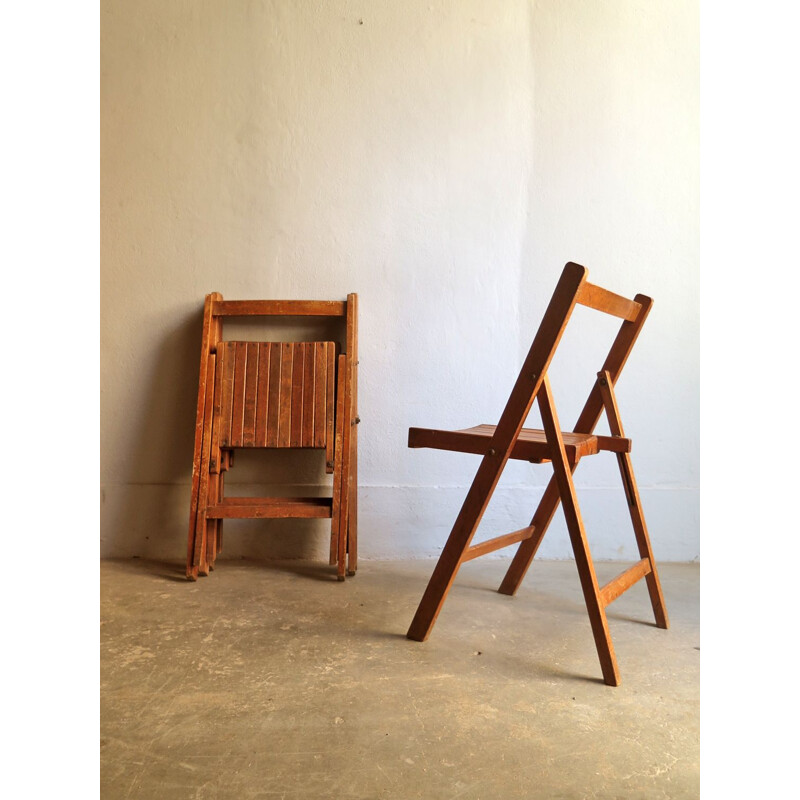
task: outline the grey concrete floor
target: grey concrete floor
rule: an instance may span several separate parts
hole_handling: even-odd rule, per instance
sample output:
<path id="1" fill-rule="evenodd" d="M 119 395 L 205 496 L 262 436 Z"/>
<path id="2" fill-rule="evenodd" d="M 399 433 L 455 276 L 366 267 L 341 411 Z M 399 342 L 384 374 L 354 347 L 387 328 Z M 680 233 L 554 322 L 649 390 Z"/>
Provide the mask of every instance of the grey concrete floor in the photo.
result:
<path id="1" fill-rule="evenodd" d="M 671 626 L 667 632 L 654 626 L 644 583 L 639 583 L 607 609 L 623 685 L 604 686 L 574 563 L 535 561 L 515 598 L 496 593 L 508 560 L 477 560 L 464 565 L 427 643 L 409 641 L 404 636 L 434 565 L 432 561 L 362 562 L 357 577 L 338 584 L 331 567 L 315 564 L 220 561 L 211 576 L 187 583 L 181 565 L 134 559 L 101 563 L 101 797 L 213 800 L 225 798 L 461 798 L 465 800 L 531 798 L 690 798 L 699 797 L 699 565 L 659 565 Z M 597 564 L 601 583 L 623 568 L 621 564 Z"/>

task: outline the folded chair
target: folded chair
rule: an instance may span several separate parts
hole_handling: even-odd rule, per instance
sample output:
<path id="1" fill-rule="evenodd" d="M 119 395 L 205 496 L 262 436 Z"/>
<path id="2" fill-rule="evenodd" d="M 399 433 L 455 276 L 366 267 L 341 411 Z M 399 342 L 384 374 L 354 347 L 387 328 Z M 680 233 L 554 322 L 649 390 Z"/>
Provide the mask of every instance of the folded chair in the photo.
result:
<path id="1" fill-rule="evenodd" d="M 566 264 L 497 426 L 485 425 L 455 431 L 410 428 L 408 447 L 427 447 L 482 455 L 482 460 L 406 636 L 419 642 L 427 639 L 462 563 L 512 544 L 521 543 L 498 591 L 513 596 L 533 559 L 558 506 L 562 504 L 605 683 L 616 686 L 620 677 L 605 611 L 606 607 L 641 578 L 645 578 L 657 626 L 668 628 L 668 619 L 630 458 L 631 440 L 625 437 L 613 389 L 654 301 L 640 293 L 631 301 L 588 282 L 586 268 L 574 263 Z M 598 585 L 572 477 L 581 458 L 604 451 L 616 454 L 640 556 L 636 564 L 602 587 Z M 547 371 L 576 303 L 622 318 L 623 322 L 572 432 L 560 430 Z M 471 542 L 508 458 L 552 464 L 554 473 L 528 527 L 471 546 Z M 539 403 L 544 430 L 522 428 L 535 398 Z M 603 410 L 607 415 L 611 436 L 593 434 Z"/>
<path id="2" fill-rule="evenodd" d="M 357 368 L 357 294 L 349 294 L 346 301 L 225 301 L 219 293 L 211 293 L 205 298 L 194 450 L 186 575 L 191 581 L 209 573 L 222 547 L 223 519 L 308 518 L 331 518 L 330 564 L 337 564 L 337 579 L 356 574 L 357 565 Z M 326 451 L 326 471 L 333 474 L 331 497 L 224 497 L 224 475 L 233 465 L 236 448 L 314 448 Z M 282 342 L 224 341 L 223 322 L 228 317 L 336 317 L 344 321 L 345 352 L 337 342 Z"/>

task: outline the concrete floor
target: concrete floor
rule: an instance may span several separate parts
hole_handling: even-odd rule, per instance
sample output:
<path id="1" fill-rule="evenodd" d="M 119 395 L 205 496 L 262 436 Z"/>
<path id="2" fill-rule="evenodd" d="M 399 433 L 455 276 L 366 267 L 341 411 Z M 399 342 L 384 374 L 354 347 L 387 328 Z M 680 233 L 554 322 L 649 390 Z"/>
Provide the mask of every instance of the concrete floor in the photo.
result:
<path id="1" fill-rule="evenodd" d="M 604 686 L 573 562 L 535 562 L 516 598 L 495 593 L 508 561 L 481 559 L 464 565 L 428 643 L 407 641 L 405 633 L 435 562 L 362 562 L 357 577 L 338 584 L 331 568 L 319 564 L 221 561 L 211 575 L 192 584 L 183 578 L 183 566 L 135 559 L 101 563 L 101 789 L 103 798 L 291 799 L 342 798 L 501 798 L 694 798 L 699 796 L 699 565 L 660 565 L 671 628 L 668 632 L 654 627 L 644 584 L 638 584 L 607 609 L 623 683 L 617 688 Z M 621 564 L 597 564 L 601 583 L 621 570 Z"/>

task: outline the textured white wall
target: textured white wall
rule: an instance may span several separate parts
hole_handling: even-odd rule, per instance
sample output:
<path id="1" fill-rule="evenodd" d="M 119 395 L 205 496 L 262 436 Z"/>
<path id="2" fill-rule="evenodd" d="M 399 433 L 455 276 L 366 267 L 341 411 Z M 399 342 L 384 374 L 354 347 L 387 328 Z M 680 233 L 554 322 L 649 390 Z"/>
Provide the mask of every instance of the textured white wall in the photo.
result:
<path id="1" fill-rule="evenodd" d="M 180 558 L 185 548 L 202 298 L 214 289 L 228 298 L 343 298 L 350 290 L 360 293 L 360 548 L 363 558 L 436 555 L 442 546 L 478 462 L 471 456 L 405 448 L 409 425 L 461 427 L 497 419 L 561 268 L 568 259 L 586 264 L 591 279 L 623 294 L 650 293 L 657 303 L 618 389 L 656 553 L 661 559 L 688 560 L 698 556 L 698 40 L 696 3 L 639 1 L 455 2 L 120 2 L 105 0 L 102 9 L 102 554 Z M 576 473 L 591 541 L 598 558 L 635 557 L 614 459 L 597 458 Z M 602 318 L 580 310 L 577 329 L 552 373 L 563 424 L 572 423 L 612 334 Z M 325 556 L 326 538 L 322 522 L 228 523 L 224 556 Z M 526 524 L 550 469 L 513 463 L 501 482 L 479 537 Z M 322 481 L 321 462 L 305 454 L 286 455 L 266 473 L 275 481 L 284 467 L 303 484 Z M 541 548 L 542 557 L 570 557 L 566 535 L 559 520 Z M 238 461 L 230 480 L 255 481 L 258 457 Z"/>

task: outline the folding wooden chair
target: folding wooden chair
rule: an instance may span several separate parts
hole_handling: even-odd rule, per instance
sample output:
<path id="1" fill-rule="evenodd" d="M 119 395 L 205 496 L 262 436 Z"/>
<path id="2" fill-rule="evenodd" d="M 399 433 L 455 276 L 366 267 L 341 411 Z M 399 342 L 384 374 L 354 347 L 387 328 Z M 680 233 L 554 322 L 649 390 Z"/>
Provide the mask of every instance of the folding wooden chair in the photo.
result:
<path id="1" fill-rule="evenodd" d="M 222 547 L 222 520 L 233 518 L 331 518 L 330 564 L 336 564 L 339 581 L 357 570 L 357 328 L 357 294 L 349 294 L 346 301 L 224 301 L 220 293 L 211 293 L 205 298 L 196 422 L 186 576 L 193 581 L 200 575 L 208 575 Z M 224 475 L 232 466 L 236 448 L 318 448 L 326 451 L 326 472 L 334 474 L 331 497 L 224 497 Z M 338 317 L 345 321 L 345 351 L 341 353 L 338 342 L 251 342 L 222 340 L 224 318 L 258 316 L 305 317 Z"/>
<path id="2" fill-rule="evenodd" d="M 531 563 L 560 501 L 563 508 L 605 683 L 618 686 L 620 677 L 604 608 L 644 576 L 658 628 L 668 628 L 668 618 L 630 459 L 631 441 L 624 434 L 613 389 L 654 301 L 640 293 L 631 301 L 587 282 L 587 269 L 575 263 L 566 264 L 497 426 L 483 425 L 464 430 L 452 431 L 410 428 L 409 447 L 426 447 L 479 454 L 482 460 L 406 636 L 417 641 L 427 640 L 461 563 L 510 545 L 521 543 L 498 591 L 513 596 Z M 606 450 L 616 454 L 641 560 L 600 588 L 592 561 L 572 477 L 580 458 Z M 547 370 L 576 304 L 585 305 L 624 320 L 572 432 L 561 432 L 547 374 Z M 469 546 L 509 457 L 539 463 L 552 461 L 554 473 L 528 527 Z M 522 429 L 535 397 L 538 401 L 544 430 Z M 592 434 L 604 409 L 612 436 Z"/>

